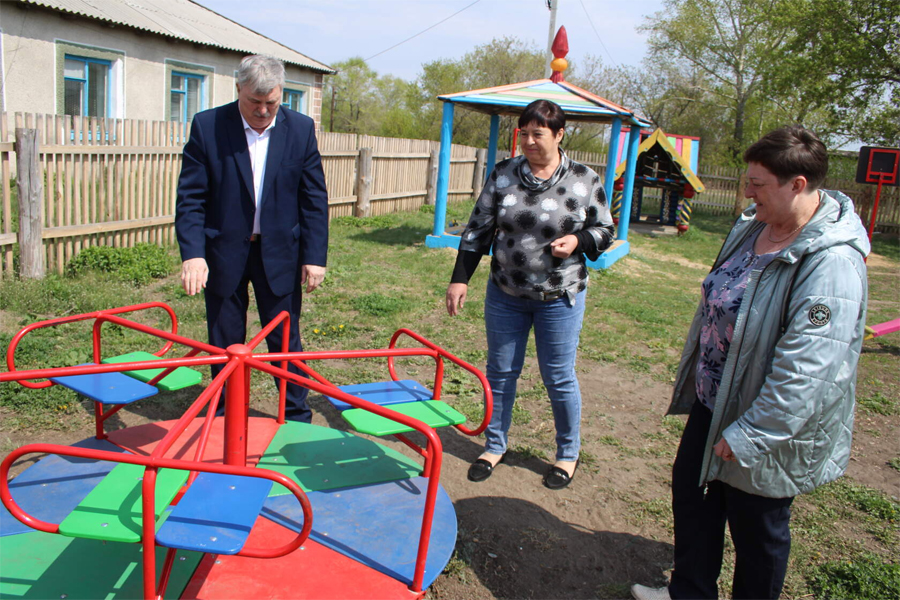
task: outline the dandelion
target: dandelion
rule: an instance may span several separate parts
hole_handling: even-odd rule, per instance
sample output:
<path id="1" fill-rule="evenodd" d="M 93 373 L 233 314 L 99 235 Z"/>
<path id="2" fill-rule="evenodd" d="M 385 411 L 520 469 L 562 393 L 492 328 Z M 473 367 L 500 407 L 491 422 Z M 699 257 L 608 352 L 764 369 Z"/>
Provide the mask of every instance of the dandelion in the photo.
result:
<path id="1" fill-rule="evenodd" d="M 342 324 L 338 326 L 340 327 L 338 328 L 343 329 L 344 327 L 344 325 Z"/>
<path id="2" fill-rule="evenodd" d="M 320 330 L 319 329 L 315 329 L 312 331 L 316 334 L 320 333 Z"/>

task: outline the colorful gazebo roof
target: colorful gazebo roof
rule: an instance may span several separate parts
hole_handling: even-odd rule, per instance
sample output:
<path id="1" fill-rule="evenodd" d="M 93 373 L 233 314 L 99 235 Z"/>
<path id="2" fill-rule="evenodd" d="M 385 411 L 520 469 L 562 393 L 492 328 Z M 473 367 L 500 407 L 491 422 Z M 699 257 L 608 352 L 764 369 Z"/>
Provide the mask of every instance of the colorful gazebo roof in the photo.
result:
<path id="1" fill-rule="evenodd" d="M 565 81 L 554 82 L 550 79 L 540 79 L 530 81 L 438 96 L 440 100 L 464 105 L 469 109 L 488 114 L 509 116 L 521 114 L 526 106 L 537 99 L 545 99 L 557 103 L 564 111 L 568 120 L 609 123 L 617 117 L 628 123 L 644 127 L 650 127 L 650 121 L 628 109 Z"/>

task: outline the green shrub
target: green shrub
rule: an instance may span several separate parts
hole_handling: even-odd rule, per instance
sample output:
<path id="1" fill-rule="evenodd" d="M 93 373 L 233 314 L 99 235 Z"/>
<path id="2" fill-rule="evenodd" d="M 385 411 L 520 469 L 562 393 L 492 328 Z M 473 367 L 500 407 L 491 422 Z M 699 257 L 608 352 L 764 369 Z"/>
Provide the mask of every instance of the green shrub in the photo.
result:
<path id="1" fill-rule="evenodd" d="M 372 293 L 353 298 L 351 302 L 353 308 L 362 313 L 377 317 L 387 316 L 401 312 L 408 309 L 410 305 L 409 301 L 399 298 L 387 296 L 377 293 Z"/>
<path id="2" fill-rule="evenodd" d="M 117 248 L 106 246 L 95 246 L 84 249 L 70 261 L 66 268 L 68 275 L 78 275 L 91 271 L 111 274 L 114 279 L 129 282 L 135 285 L 144 285 L 155 279 L 165 277 L 175 270 L 176 262 L 166 249 L 152 244 L 138 244 L 133 247 Z"/>
<path id="3" fill-rule="evenodd" d="M 889 599 L 894 600 L 900 596 L 900 564 L 887 562 L 874 555 L 865 554 L 850 562 L 828 562 L 815 568 L 808 580 L 811 589 L 820 600 L 831 598 L 841 599 L 850 598 L 864 598 L 868 600 Z"/>

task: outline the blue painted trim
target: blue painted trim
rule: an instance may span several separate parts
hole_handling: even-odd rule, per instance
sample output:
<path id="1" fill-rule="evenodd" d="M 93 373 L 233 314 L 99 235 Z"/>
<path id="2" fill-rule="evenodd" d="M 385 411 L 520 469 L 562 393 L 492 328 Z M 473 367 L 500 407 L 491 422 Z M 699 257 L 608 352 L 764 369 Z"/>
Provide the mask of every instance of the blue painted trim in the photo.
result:
<path id="1" fill-rule="evenodd" d="M 446 212 L 448 196 L 452 135 L 452 127 L 454 115 L 454 107 L 452 103 L 445 102 L 443 108 L 443 115 L 441 129 L 441 141 L 439 157 L 439 164 L 436 190 L 435 213 L 433 233 L 436 237 L 444 233 L 446 222 Z"/>
<path id="2" fill-rule="evenodd" d="M 451 248 L 458 249 L 461 236 L 444 233 L 440 235 L 432 235 L 426 236 L 425 245 L 429 248 Z"/>
<path id="3" fill-rule="evenodd" d="M 626 240 L 626 242 L 613 249 L 603 253 L 596 261 L 589 261 L 586 263 L 588 267 L 599 270 L 600 269 L 607 269 L 620 259 L 627 255 L 630 251 L 630 245 Z"/>
<path id="4" fill-rule="evenodd" d="M 627 144 L 627 157 L 626 170 L 624 176 L 624 186 L 619 220 L 618 233 L 617 238 L 621 240 L 627 240 L 628 230 L 630 224 L 631 210 L 637 159 L 640 140 L 640 129 L 637 127 L 631 127 Z"/>
<path id="5" fill-rule="evenodd" d="M 490 130 L 488 150 L 486 159 L 485 182 L 495 167 L 499 134 L 500 115 L 492 115 L 490 121 Z"/>
<path id="6" fill-rule="evenodd" d="M 617 163 L 616 158 L 619 138 L 621 134 L 622 122 L 621 118 L 615 118 L 612 125 L 608 150 L 607 163 L 605 175 L 604 186 L 608 203 L 612 203 L 614 179 Z"/>

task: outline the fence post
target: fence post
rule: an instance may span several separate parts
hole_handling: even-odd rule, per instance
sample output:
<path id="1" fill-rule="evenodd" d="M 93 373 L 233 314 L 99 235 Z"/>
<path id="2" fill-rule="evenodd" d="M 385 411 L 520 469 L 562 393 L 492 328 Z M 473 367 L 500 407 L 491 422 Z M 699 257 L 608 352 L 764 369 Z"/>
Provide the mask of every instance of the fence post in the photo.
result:
<path id="1" fill-rule="evenodd" d="M 486 149 L 482 148 L 478 148 L 476 151 L 476 161 L 474 166 L 473 179 L 473 195 L 476 199 L 480 196 L 485 179 Z"/>
<path id="2" fill-rule="evenodd" d="M 430 151 L 426 175 L 426 192 L 425 205 L 434 206 L 436 202 L 436 188 L 439 159 L 438 161 L 439 154 L 437 150 L 433 148 Z"/>
<path id="3" fill-rule="evenodd" d="M 357 161 L 357 179 L 356 183 L 357 195 L 357 200 L 355 205 L 354 216 L 359 217 L 365 217 L 369 216 L 370 204 L 370 191 L 372 179 L 372 149 L 365 147 L 359 149 L 359 153 Z"/>
<path id="4" fill-rule="evenodd" d="M 744 195 L 744 191 L 747 185 L 746 172 L 742 170 L 739 178 L 738 185 L 735 195 L 734 209 L 733 212 L 734 217 L 739 217 L 747 205 L 746 199 Z"/>
<path id="5" fill-rule="evenodd" d="M 19 227 L 18 240 L 20 251 L 20 276 L 29 279 L 41 279 L 45 276 L 42 236 L 42 180 L 39 159 L 38 129 L 15 128 L 15 140 L 17 175 Z"/>

